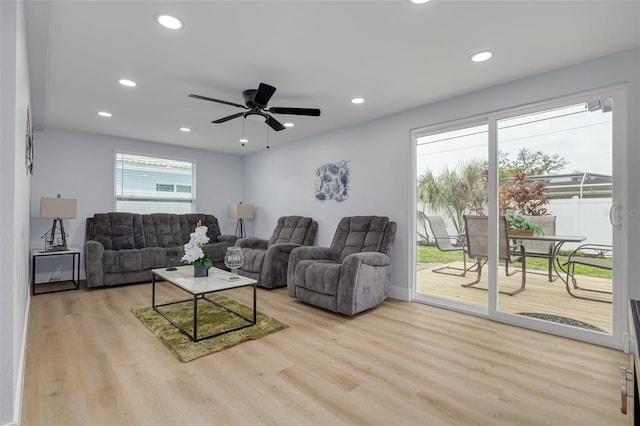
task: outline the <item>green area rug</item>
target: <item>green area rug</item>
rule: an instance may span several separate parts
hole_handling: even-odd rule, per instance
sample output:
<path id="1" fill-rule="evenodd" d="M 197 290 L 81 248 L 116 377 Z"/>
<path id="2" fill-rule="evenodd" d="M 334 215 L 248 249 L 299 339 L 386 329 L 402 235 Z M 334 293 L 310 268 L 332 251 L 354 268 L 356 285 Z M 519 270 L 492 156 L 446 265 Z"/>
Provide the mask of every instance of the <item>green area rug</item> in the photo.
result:
<path id="1" fill-rule="evenodd" d="M 180 362 L 189 362 L 196 359 L 231 347 L 244 341 L 257 339 L 289 326 L 278 320 L 258 312 L 256 325 L 197 342 L 193 342 L 153 309 L 150 305 L 131 308 L 132 312 L 176 357 Z M 206 301 L 198 300 L 198 336 L 205 336 L 247 324 L 244 320 L 229 312 Z M 193 301 L 191 300 L 159 308 L 169 317 L 193 335 Z M 252 318 L 252 309 L 222 295 L 212 294 L 208 298 L 248 318 Z"/>

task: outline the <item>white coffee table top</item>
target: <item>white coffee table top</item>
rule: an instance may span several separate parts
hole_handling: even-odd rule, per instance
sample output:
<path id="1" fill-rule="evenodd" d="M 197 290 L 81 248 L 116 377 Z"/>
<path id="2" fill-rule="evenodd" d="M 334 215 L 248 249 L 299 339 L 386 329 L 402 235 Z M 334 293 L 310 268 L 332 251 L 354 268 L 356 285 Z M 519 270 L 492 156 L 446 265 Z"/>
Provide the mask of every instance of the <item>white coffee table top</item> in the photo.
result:
<path id="1" fill-rule="evenodd" d="M 208 277 L 194 277 L 194 266 L 190 265 L 177 267 L 177 271 L 168 271 L 164 268 L 153 269 L 152 273 L 161 279 L 168 281 L 192 294 L 200 294 L 253 285 L 258 282 L 256 280 L 239 275 L 239 279 L 230 280 L 231 272 L 226 271 L 216 268 L 210 268 Z"/>

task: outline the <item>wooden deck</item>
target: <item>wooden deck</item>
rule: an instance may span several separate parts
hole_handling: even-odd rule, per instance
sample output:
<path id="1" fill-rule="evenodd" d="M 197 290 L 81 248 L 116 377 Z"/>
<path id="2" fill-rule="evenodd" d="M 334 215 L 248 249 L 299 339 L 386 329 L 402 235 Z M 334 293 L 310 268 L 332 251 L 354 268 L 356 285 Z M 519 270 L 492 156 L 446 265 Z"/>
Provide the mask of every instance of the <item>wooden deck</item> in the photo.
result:
<path id="1" fill-rule="evenodd" d="M 612 304 L 576 298 L 568 294 L 564 282 L 559 279 L 549 283 L 547 275 L 542 275 L 547 271 L 528 271 L 525 290 L 513 296 L 500 294 L 498 300 L 498 310 L 510 313 L 536 313 L 562 316 L 587 323 L 600 328 L 608 332 L 612 331 Z M 468 272 L 464 278 L 431 271 L 443 265 L 419 264 L 417 276 L 417 292 L 428 295 L 480 306 L 487 306 L 488 292 L 477 288 L 487 288 L 487 266 L 483 269 L 481 282 L 472 287 L 463 288 L 461 284 L 475 281 L 477 272 Z M 611 291 L 612 283 L 611 279 L 596 278 L 576 275 L 580 287 Z M 520 287 L 521 279 L 520 272 L 506 278 L 503 266 L 499 270 L 499 289 L 506 291 L 512 291 Z M 604 301 L 611 301 L 611 295 L 571 289 L 574 294 L 597 298 Z M 462 262 L 455 262 L 448 265 L 462 268 Z"/>

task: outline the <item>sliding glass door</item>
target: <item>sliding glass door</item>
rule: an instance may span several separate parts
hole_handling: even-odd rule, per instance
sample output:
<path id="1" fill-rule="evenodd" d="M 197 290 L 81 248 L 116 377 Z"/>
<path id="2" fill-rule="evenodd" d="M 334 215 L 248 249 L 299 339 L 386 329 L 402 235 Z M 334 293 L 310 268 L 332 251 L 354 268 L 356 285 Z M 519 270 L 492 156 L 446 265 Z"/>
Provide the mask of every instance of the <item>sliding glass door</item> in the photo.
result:
<path id="1" fill-rule="evenodd" d="M 515 324 L 619 348 L 622 340 L 622 321 L 626 297 L 624 274 L 625 250 L 616 249 L 625 246 L 623 200 L 620 194 L 625 194 L 624 171 L 624 90 L 616 88 L 493 114 L 470 121 L 423 129 L 414 132 L 416 163 L 416 255 L 415 300 L 475 313 Z"/>

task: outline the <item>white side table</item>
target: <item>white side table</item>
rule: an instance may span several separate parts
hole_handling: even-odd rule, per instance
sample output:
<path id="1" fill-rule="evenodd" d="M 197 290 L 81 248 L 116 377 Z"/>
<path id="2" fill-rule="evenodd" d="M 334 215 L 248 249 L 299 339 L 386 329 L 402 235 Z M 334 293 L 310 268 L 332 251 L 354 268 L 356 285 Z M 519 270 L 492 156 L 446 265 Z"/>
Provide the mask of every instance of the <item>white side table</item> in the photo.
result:
<path id="1" fill-rule="evenodd" d="M 68 250 L 54 251 L 49 252 L 38 250 L 32 250 L 32 277 L 31 281 L 32 291 L 32 295 L 49 293 L 79 289 L 80 265 L 80 250 L 77 248 L 69 248 Z M 72 280 L 36 283 L 35 280 L 36 280 L 37 260 L 45 258 L 55 258 L 55 260 L 61 262 L 64 256 L 72 256 Z M 55 288 L 52 290 L 36 292 L 36 287 L 46 285 Z M 73 286 L 66 288 L 60 288 L 60 285 L 65 283 L 69 283 Z"/>

